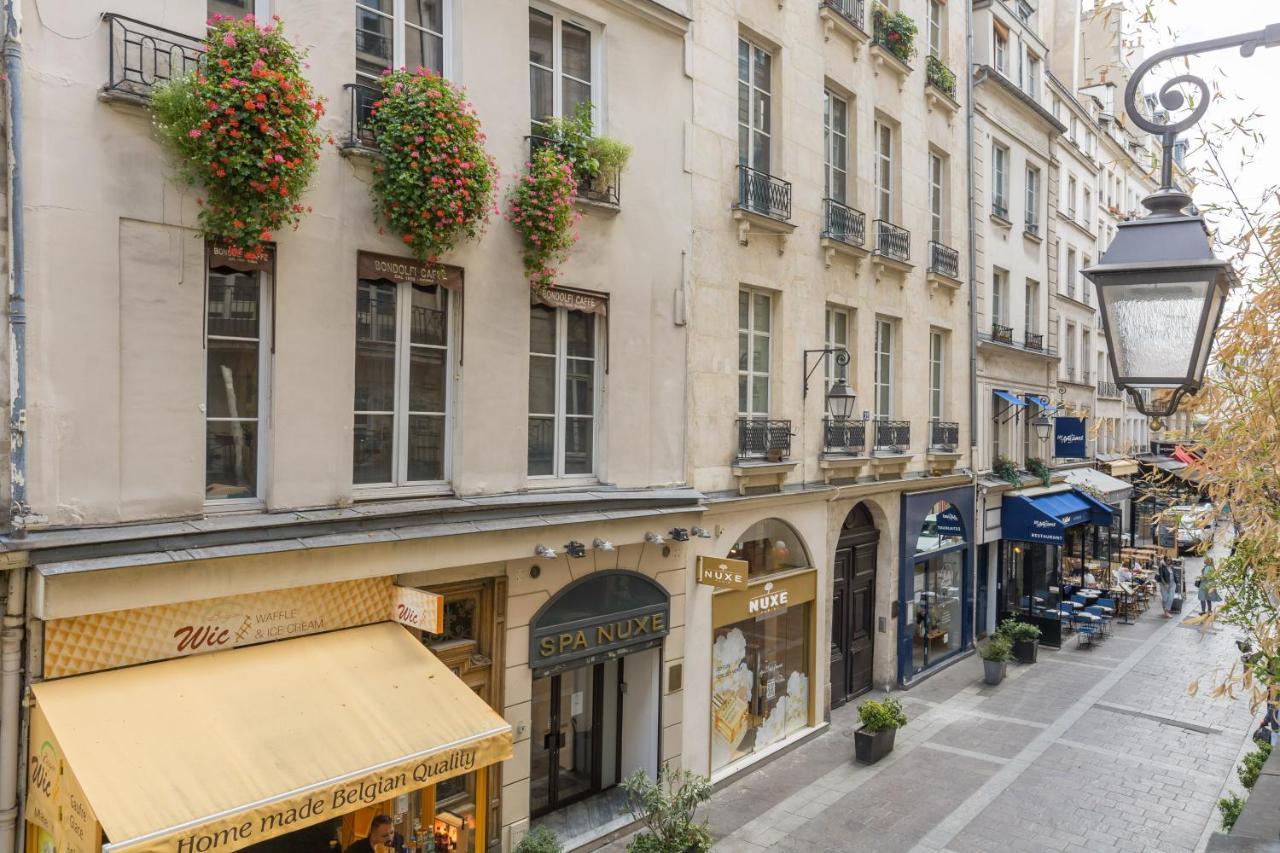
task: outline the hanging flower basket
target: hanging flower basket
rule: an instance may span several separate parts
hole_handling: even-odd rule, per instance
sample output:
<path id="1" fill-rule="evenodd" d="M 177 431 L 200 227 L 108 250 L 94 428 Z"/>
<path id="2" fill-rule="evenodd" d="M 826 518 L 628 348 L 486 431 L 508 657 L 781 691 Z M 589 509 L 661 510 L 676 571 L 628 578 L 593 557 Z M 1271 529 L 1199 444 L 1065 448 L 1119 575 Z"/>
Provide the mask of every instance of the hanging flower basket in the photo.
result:
<path id="1" fill-rule="evenodd" d="M 484 149 L 485 136 L 475 111 L 462 92 L 446 79 L 420 68 L 413 74 L 404 70 L 383 72 L 381 97 L 372 107 L 370 127 L 382 157 L 375 165 L 371 191 L 377 215 L 423 263 L 436 263 L 462 240 L 479 237 L 492 209 L 498 169 Z"/>
<path id="2" fill-rule="evenodd" d="M 873 28 L 875 41 L 905 63 L 909 63 L 917 53 L 914 41 L 917 32 L 917 27 L 913 19 L 901 12 L 892 12 L 882 4 L 878 3 L 873 8 Z"/>
<path id="3" fill-rule="evenodd" d="M 178 157 L 183 177 L 206 191 L 200 200 L 199 228 L 206 240 L 226 247 L 229 255 L 253 261 L 262 257 L 275 232 L 287 224 L 295 227 L 306 209 L 299 200 L 312 179 L 322 140 L 316 126 L 325 109 L 302 74 L 300 54 L 285 38 L 278 15 L 270 25 L 258 27 L 252 15 L 239 19 L 214 15 L 204 42 L 205 56 L 201 68 L 156 89 L 152 99 L 153 120 L 160 135 Z"/>
<path id="4" fill-rule="evenodd" d="M 512 189 L 508 201 L 507 219 L 522 236 L 524 245 L 524 269 L 533 289 L 542 290 L 555 286 L 558 271 L 557 266 L 564 261 L 577 238 L 574 228 L 580 215 L 574 208 L 578 185 L 572 163 L 554 148 L 548 146 L 533 150 L 524 174 Z"/>

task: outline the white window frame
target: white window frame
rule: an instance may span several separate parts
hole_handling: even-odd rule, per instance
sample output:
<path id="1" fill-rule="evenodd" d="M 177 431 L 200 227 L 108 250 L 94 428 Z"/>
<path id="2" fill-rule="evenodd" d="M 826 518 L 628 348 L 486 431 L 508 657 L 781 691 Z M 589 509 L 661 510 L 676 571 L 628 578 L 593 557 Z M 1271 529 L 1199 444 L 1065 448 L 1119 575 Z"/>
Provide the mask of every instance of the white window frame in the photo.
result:
<path id="1" fill-rule="evenodd" d="M 1065 328 L 1066 358 L 1064 363 L 1066 370 L 1068 379 L 1074 382 L 1076 378 L 1075 373 L 1077 360 L 1076 331 L 1076 324 L 1071 321 L 1066 321 Z"/>
<path id="2" fill-rule="evenodd" d="M 1067 176 L 1067 185 L 1065 193 L 1067 201 L 1067 212 L 1068 216 L 1072 221 L 1076 221 L 1077 215 L 1077 182 L 1074 176 Z"/>
<path id="3" fill-rule="evenodd" d="M 944 332 L 931 328 L 930 335 L 929 366 L 929 420 L 935 422 L 944 420 L 946 407 L 945 394 L 945 370 L 946 364 L 945 341 Z"/>
<path id="4" fill-rule="evenodd" d="M 945 243 L 945 163 L 942 156 L 931 150 L 928 155 L 929 160 L 928 171 L 929 193 L 930 233 L 932 241 L 939 243 Z"/>
<path id="5" fill-rule="evenodd" d="M 1006 77 L 1008 76 L 1008 63 L 1009 41 L 1008 37 L 1001 36 L 998 26 L 993 22 L 993 64 L 996 70 Z"/>
<path id="6" fill-rule="evenodd" d="M 1025 325 L 1024 334 L 1038 334 L 1039 302 L 1039 282 L 1033 279 L 1027 278 L 1025 284 L 1024 325 Z"/>
<path id="7" fill-rule="evenodd" d="M 1025 178 L 1025 202 L 1026 208 L 1024 216 L 1025 224 L 1025 230 L 1038 234 L 1040 222 L 1039 210 L 1040 170 L 1033 165 L 1027 164 Z"/>
<path id="8" fill-rule="evenodd" d="M 894 351 L 894 321 L 888 318 L 877 316 L 875 322 L 875 336 L 874 349 L 875 355 L 874 372 L 874 415 L 878 418 L 892 419 L 895 404 L 894 373 L 895 366 Z M 882 363 L 887 360 L 887 366 Z"/>
<path id="9" fill-rule="evenodd" d="M 1090 385 L 1093 360 L 1091 352 L 1092 344 L 1092 336 L 1091 331 L 1087 328 L 1082 328 L 1081 358 L 1082 382 Z"/>
<path id="10" fill-rule="evenodd" d="M 253 4 L 252 13 L 260 24 L 269 22 L 272 14 L 271 7 L 272 0 L 254 0 Z M 206 9 L 208 4 L 206 0 Z"/>
<path id="11" fill-rule="evenodd" d="M 264 270 L 249 274 L 256 276 L 259 290 L 258 378 L 257 417 L 253 419 L 257 426 L 257 452 L 255 478 L 255 495 L 245 497 L 204 500 L 206 507 L 240 509 L 265 505 L 266 484 L 271 418 L 271 368 L 274 343 L 272 336 L 274 301 L 272 276 Z M 201 398 L 206 446 L 204 457 L 205 488 L 207 488 L 207 446 L 208 426 L 210 422 L 249 421 L 248 418 L 210 418 L 207 411 L 208 391 L 208 350 L 210 313 L 208 309 L 210 269 L 205 269 L 205 311 L 204 338 L 202 345 L 205 361 L 203 394 Z M 227 340 L 252 340 L 233 336 L 217 335 L 214 339 Z"/>
<path id="12" fill-rule="evenodd" d="M 824 326 L 824 347 L 830 349 L 844 348 L 852 356 L 851 342 L 853 310 L 840 306 L 829 305 L 825 307 Z M 834 354 L 826 354 L 824 360 L 825 390 L 829 390 L 838 380 L 848 381 L 849 371 L 849 364 L 839 364 Z M 842 338 L 838 333 L 836 327 L 837 316 L 844 318 L 844 334 Z"/>
<path id="13" fill-rule="evenodd" d="M 603 323 L 598 315 L 594 315 L 593 329 L 594 333 L 592 364 L 592 456 L 590 472 L 565 474 L 565 444 L 567 420 L 581 417 L 567 414 L 567 363 L 569 359 L 587 360 L 580 356 L 569 356 L 567 327 L 570 310 L 562 307 L 542 306 L 556 313 L 555 330 L 556 351 L 553 357 L 544 353 L 534 353 L 528 344 L 526 348 L 529 358 L 555 358 L 555 376 L 553 464 L 553 474 L 532 474 L 528 471 L 527 448 L 525 470 L 527 480 L 533 482 L 598 482 L 600 466 L 600 438 L 602 417 L 604 348 L 606 344 Z M 526 419 L 535 416 L 526 406 Z"/>
<path id="14" fill-rule="evenodd" d="M 1090 228 L 1092 219 L 1090 211 L 1092 204 L 1092 189 L 1085 185 L 1082 189 L 1082 200 L 1081 204 L 1082 210 L 1082 215 L 1081 222 L 1086 228 Z"/>
<path id="15" fill-rule="evenodd" d="M 943 62 L 944 47 L 943 38 L 943 5 L 942 0 L 928 0 L 927 17 L 927 40 L 929 55 Z"/>
<path id="16" fill-rule="evenodd" d="M 1087 305 L 1091 305 L 1091 299 L 1089 293 L 1090 283 L 1081 274 L 1080 281 L 1081 301 Z M 1092 261 L 1088 255 L 1082 255 L 1082 262 L 1081 270 L 1088 268 L 1092 265 Z"/>
<path id="17" fill-rule="evenodd" d="M 765 166 L 764 173 L 773 174 L 773 127 L 772 114 L 774 94 L 772 90 L 772 76 L 776 59 L 774 52 L 765 48 L 739 34 L 738 41 L 738 51 L 745 44 L 748 49 L 748 80 L 737 79 L 739 107 L 740 112 L 744 84 L 748 100 L 747 109 L 747 125 L 737 122 L 739 129 L 745 127 L 747 131 L 747 142 L 746 163 L 739 163 L 755 170 L 756 142 L 757 133 L 765 138 L 768 149 Z M 756 64 L 755 59 L 757 51 L 769 57 L 769 86 L 767 90 L 760 87 L 755 75 Z M 763 96 L 765 103 L 765 113 L 770 116 L 769 131 L 756 126 L 756 114 L 755 105 L 757 96 Z"/>
<path id="18" fill-rule="evenodd" d="M 772 294 L 758 289 L 741 287 L 739 293 L 748 295 L 748 313 L 746 329 L 739 325 L 738 329 L 739 337 L 745 333 L 747 337 L 746 349 L 747 355 L 745 370 L 740 368 L 737 372 L 739 378 L 745 377 L 747 381 L 745 400 L 746 410 L 739 410 L 738 415 L 743 418 L 758 419 L 768 419 L 772 405 L 772 362 L 774 354 L 773 323 L 774 300 Z M 753 342 L 756 337 L 763 337 L 769 340 L 769 358 L 764 372 L 754 370 L 751 356 L 754 350 Z M 768 302 L 768 331 L 759 331 L 755 330 L 756 304 L 756 297 L 764 297 Z M 759 380 L 765 382 L 765 410 L 761 412 L 750 411 L 754 387 Z"/>
<path id="19" fill-rule="evenodd" d="M 1068 297 L 1074 299 L 1076 294 L 1077 253 L 1074 247 L 1068 247 L 1065 258 L 1065 291 Z"/>
<path id="20" fill-rule="evenodd" d="M 545 2 L 530 2 L 529 8 L 552 17 L 552 68 L 540 64 L 536 67 L 552 72 L 553 102 L 552 118 L 567 118 L 564 113 L 563 82 L 565 77 L 590 87 L 591 95 L 593 131 L 598 135 L 604 135 L 607 129 L 607 112 L 604 108 L 604 26 L 598 23 Z M 591 38 L 591 82 L 564 74 L 562 57 L 563 27 L 565 23 L 587 31 Z M 525 34 L 528 38 L 528 22 L 526 14 Z M 448 26 L 450 18 L 446 16 L 445 21 Z M 405 0 L 394 0 L 398 5 Z M 450 6 L 453 0 L 444 0 Z M 446 12 L 451 8 L 446 4 Z M 536 122 L 531 115 L 531 121 Z"/>
<path id="21" fill-rule="evenodd" d="M 1010 151 L 1007 147 L 993 140 L 992 147 L 992 212 L 1002 218 L 1007 218 L 1009 211 L 1008 207 L 1009 179 L 1008 171 L 1009 167 Z"/>
<path id="22" fill-rule="evenodd" d="M 875 121 L 876 189 L 876 218 L 889 223 L 893 223 L 894 193 L 893 185 L 894 171 L 894 127 L 886 122 Z"/>
<path id="23" fill-rule="evenodd" d="M 1032 99 L 1038 100 L 1040 92 L 1039 81 L 1041 70 L 1041 61 L 1038 55 L 1029 49 L 1025 50 L 1026 60 L 1025 90 Z"/>
<path id="24" fill-rule="evenodd" d="M 409 412 L 410 378 L 410 358 L 413 346 L 440 349 L 433 345 L 411 345 L 412 307 L 412 282 L 396 282 L 396 329 L 394 385 L 394 409 L 389 412 L 367 410 L 353 411 L 353 419 L 356 414 L 391 415 L 393 419 L 393 480 L 381 483 L 353 483 L 353 490 L 361 497 L 375 496 L 379 492 L 403 493 L 407 491 L 446 491 L 452 476 L 452 457 L 456 391 L 455 387 L 457 326 L 459 314 L 457 304 L 461 294 L 445 289 L 447 302 L 445 361 L 445 409 L 443 416 L 442 474 L 438 480 L 408 480 L 409 416 L 435 413 Z"/>
<path id="25" fill-rule="evenodd" d="M 454 46 L 452 36 L 454 29 L 454 0 L 442 0 L 442 32 L 435 33 L 424 27 L 408 23 L 405 11 L 405 0 L 393 0 L 391 15 L 367 5 L 361 0 L 356 0 L 357 14 L 361 11 L 392 21 L 392 69 L 398 69 L 405 66 L 405 45 L 404 30 L 408 25 L 441 38 L 442 67 L 441 75 L 452 80 L 454 73 L 452 54 Z M 360 72 L 357 67 L 356 74 L 357 80 L 377 87 L 378 79 Z M 255 0 L 256 5 L 269 4 L 269 0 Z"/>
<path id="26" fill-rule="evenodd" d="M 1003 326 L 1010 326 L 1007 320 L 1008 302 L 1008 271 L 993 266 L 992 275 L 992 316 L 991 323 Z"/>
<path id="27" fill-rule="evenodd" d="M 825 179 L 825 196 L 846 205 L 849 200 L 849 181 L 850 151 L 848 142 L 850 113 L 848 100 L 830 90 L 824 90 L 824 144 L 826 162 L 824 175 Z M 837 127 L 834 120 L 834 106 L 837 101 L 844 106 L 844 127 Z M 842 170 L 835 167 L 835 154 L 843 148 L 845 168 Z M 839 175 L 840 192 L 839 197 L 832 191 L 836 186 L 836 176 Z"/>

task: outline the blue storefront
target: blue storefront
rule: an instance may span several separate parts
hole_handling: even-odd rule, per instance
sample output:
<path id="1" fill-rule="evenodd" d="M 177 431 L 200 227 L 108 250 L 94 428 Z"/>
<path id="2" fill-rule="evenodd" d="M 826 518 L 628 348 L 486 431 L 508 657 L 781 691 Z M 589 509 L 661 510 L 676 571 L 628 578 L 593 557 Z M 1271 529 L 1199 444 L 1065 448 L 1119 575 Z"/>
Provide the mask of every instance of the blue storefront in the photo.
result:
<path id="1" fill-rule="evenodd" d="M 972 534 L 969 528 L 974 515 L 974 488 L 969 486 L 903 495 L 901 532 L 902 554 L 899 576 L 898 625 L 898 667 L 900 684 L 906 685 L 972 647 L 973 634 Z"/>
<path id="2" fill-rule="evenodd" d="M 1097 528 L 1111 526 L 1113 509 L 1083 491 L 1068 488 L 1057 492 L 1034 495 L 1013 495 L 1004 497 L 1002 509 L 1002 539 L 999 558 L 999 598 L 1001 619 L 1011 616 L 1041 627 L 1043 644 L 1056 646 L 1061 644 L 1060 603 L 1068 597 L 1072 584 L 1078 584 L 1083 576 L 1086 561 L 1096 556 Z"/>

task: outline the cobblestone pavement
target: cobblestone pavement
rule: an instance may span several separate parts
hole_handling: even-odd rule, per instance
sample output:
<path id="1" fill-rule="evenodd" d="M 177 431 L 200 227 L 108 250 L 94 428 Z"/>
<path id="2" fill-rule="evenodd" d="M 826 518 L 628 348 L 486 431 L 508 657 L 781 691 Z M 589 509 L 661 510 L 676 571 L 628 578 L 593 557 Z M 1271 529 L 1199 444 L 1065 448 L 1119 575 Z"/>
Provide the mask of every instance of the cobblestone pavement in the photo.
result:
<path id="1" fill-rule="evenodd" d="M 1070 637 L 1061 650 L 1041 649 L 1035 666 L 1010 665 L 1008 678 L 996 688 L 981 684 L 981 660 L 967 658 L 908 691 L 896 693 L 910 717 L 889 757 L 871 767 L 854 764 L 852 733 L 857 724 L 855 702 L 834 712 L 829 731 L 716 793 L 707 812 L 718 852 L 757 853 L 766 849 L 826 853 L 830 851 L 909 851 L 913 853 L 989 853 L 993 851 L 1197 851 L 1218 827 L 1217 803 L 1254 725 L 1246 703 L 1188 695 L 1187 683 L 1237 659 L 1233 633 L 1221 628 L 1208 633 L 1183 622 L 1199 610 L 1192 581 L 1201 561 L 1187 558 L 1189 599 L 1182 619 L 1162 619 L 1157 603 L 1132 626 L 1115 625 L 1113 636 L 1095 648 L 1079 649 Z"/>

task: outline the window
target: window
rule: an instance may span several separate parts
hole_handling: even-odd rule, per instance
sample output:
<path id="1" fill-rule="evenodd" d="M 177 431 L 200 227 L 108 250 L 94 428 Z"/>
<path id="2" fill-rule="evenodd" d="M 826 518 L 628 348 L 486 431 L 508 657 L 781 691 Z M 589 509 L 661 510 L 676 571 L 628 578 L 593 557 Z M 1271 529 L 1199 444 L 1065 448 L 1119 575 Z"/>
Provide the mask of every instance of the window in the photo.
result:
<path id="1" fill-rule="evenodd" d="M 930 390 L 929 405 L 930 420 L 937 421 L 944 419 L 944 336 L 942 332 L 933 329 L 930 333 L 930 363 L 929 386 Z"/>
<path id="2" fill-rule="evenodd" d="M 1081 365 L 1083 374 L 1082 381 L 1087 384 L 1090 382 L 1090 370 L 1092 361 L 1091 344 L 1091 332 L 1086 329 L 1082 331 L 1082 354 Z"/>
<path id="3" fill-rule="evenodd" d="M 207 17 L 211 18 L 215 15 L 220 15 L 225 17 L 242 18 L 249 14 L 254 14 L 258 19 L 265 20 L 270 18 L 270 0 L 208 0 L 207 7 Z"/>
<path id="4" fill-rule="evenodd" d="M 538 135 L 543 124 L 552 118 L 573 117 L 582 105 L 598 105 L 599 97 L 594 85 L 599 35 L 581 22 L 571 20 L 551 9 L 530 6 L 529 14 L 530 114 L 532 118 L 534 135 Z M 598 124 L 601 115 L 595 115 Z M 407 4 L 416 0 L 403 0 Z"/>
<path id="5" fill-rule="evenodd" d="M 1033 53 L 1027 50 L 1026 57 L 1026 77 L 1024 83 L 1024 88 L 1030 97 L 1036 100 L 1039 98 L 1039 85 L 1041 64 L 1040 59 Z"/>
<path id="6" fill-rule="evenodd" d="M 1077 352 L 1076 341 L 1076 327 L 1075 323 L 1068 321 L 1066 324 L 1066 339 L 1065 343 L 1066 349 L 1066 370 L 1068 379 L 1074 382 L 1076 375 Z"/>
<path id="7" fill-rule="evenodd" d="M 887 222 L 893 222 L 893 130 L 889 125 L 877 122 L 875 126 L 876 138 L 876 182 L 877 196 L 876 217 Z"/>
<path id="8" fill-rule="evenodd" d="M 1077 199 L 1077 183 L 1074 176 L 1069 176 L 1067 180 L 1066 198 L 1068 215 L 1071 220 L 1076 220 L 1077 212 L 1076 197 Z"/>
<path id="9" fill-rule="evenodd" d="M 405 67 L 412 70 L 421 67 L 439 74 L 446 73 L 446 58 L 445 41 L 447 0 L 356 0 L 356 71 L 359 82 L 376 87 L 384 69 Z"/>
<path id="10" fill-rule="evenodd" d="M 931 239 L 938 243 L 944 243 L 944 168 L 943 157 L 930 151 L 929 156 L 929 195 L 930 227 Z"/>
<path id="11" fill-rule="evenodd" d="M 449 291 L 441 286 L 360 279 L 357 286 L 355 372 L 353 483 L 357 485 L 394 485 L 443 482 L 448 476 L 448 415 L 451 401 L 452 329 L 452 300 Z"/>
<path id="12" fill-rule="evenodd" d="M 993 19 L 993 35 L 994 67 L 1002 74 L 1008 77 L 1008 48 L 1009 30 L 997 19 Z"/>
<path id="13" fill-rule="evenodd" d="M 1033 335 L 1038 333 L 1039 302 L 1039 282 L 1027 278 L 1025 286 L 1025 303 L 1024 330 L 1026 334 Z"/>
<path id="14" fill-rule="evenodd" d="M 1066 290 L 1068 297 L 1074 299 L 1076 295 L 1076 281 L 1077 259 L 1076 250 L 1073 248 L 1068 248 L 1066 256 L 1066 272 L 1065 276 Z"/>
<path id="15" fill-rule="evenodd" d="M 1008 176 L 1009 150 L 997 143 L 993 143 L 992 158 L 993 164 L 992 206 L 995 214 L 1003 218 L 1007 218 L 1008 212 Z"/>
<path id="16" fill-rule="evenodd" d="M 927 21 L 927 31 L 929 55 L 939 60 L 943 60 L 943 0 L 928 0 Z"/>
<path id="17" fill-rule="evenodd" d="M 875 413 L 877 417 L 884 418 L 892 417 L 894 401 L 893 386 L 893 324 L 889 319 L 877 318 L 875 325 L 875 362 L 874 371 Z"/>
<path id="18" fill-rule="evenodd" d="M 265 460 L 260 451 L 266 430 L 268 409 L 268 376 L 271 350 L 270 283 L 266 273 L 258 272 L 208 272 L 206 335 L 206 500 L 212 501 L 259 498 Z"/>
<path id="19" fill-rule="evenodd" d="M 531 306 L 528 471 L 530 477 L 588 476 L 595 473 L 595 442 L 599 391 L 599 330 L 595 314 L 541 305 Z"/>
<path id="20" fill-rule="evenodd" d="M 738 40 L 738 125 L 739 141 L 738 150 L 739 164 L 767 173 L 770 169 L 771 117 L 771 69 L 772 57 L 767 51 L 743 39 Z"/>
<path id="21" fill-rule="evenodd" d="M 842 348 L 849 352 L 850 346 L 850 311 L 843 308 L 828 306 L 825 312 L 825 332 L 824 347 L 830 349 Z M 848 365 L 838 363 L 834 355 L 829 354 L 824 357 L 824 368 L 827 390 L 839 380 L 848 381 Z"/>
<path id="22" fill-rule="evenodd" d="M 1081 275 L 1080 287 L 1081 293 L 1081 300 L 1084 304 L 1089 305 L 1091 300 L 1090 291 L 1092 284 Z M 1086 269 L 1092 265 L 1091 258 L 1087 255 L 1083 257 L 1083 265 L 1080 269 Z"/>
<path id="23" fill-rule="evenodd" d="M 992 452 L 991 460 L 993 465 L 1003 455 L 1002 438 L 1002 433 L 1004 429 L 1003 418 L 1008 417 L 1007 406 L 999 397 L 993 397 L 993 417 L 991 422 Z"/>
<path id="24" fill-rule="evenodd" d="M 1007 326 L 1008 298 L 1008 273 L 998 268 L 993 268 L 992 279 L 992 322 L 1003 326 Z"/>
<path id="25" fill-rule="evenodd" d="M 824 94 L 824 138 L 826 155 L 825 186 L 825 197 L 846 204 L 848 176 L 848 107 L 846 101 L 827 90 Z"/>
<path id="26" fill-rule="evenodd" d="M 1092 191 L 1089 187 L 1083 188 L 1082 214 L 1081 221 L 1086 228 L 1090 227 L 1091 221 Z"/>
<path id="27" fill-rule="evenodd" d="M 772 298 L 768 295 L 757 291 L 743 289 L 739 292 L 738 313 L 739 362 L 738 367 L 738 408 L 740 416 L 749 417 L 768 418 L 770 409 L 771 327 Z"/>
<path id="28" fill-rule="evenodd" d="M 1078 145 L 1078 117 L 1073 114 L 1070 119 L 1069 130 L 1069 137 L 1071 142 Z"/>
<path id="29" fill-rule="evenodd" d="M 1032 234 L 1037 234 L 1039 230 L 1039 220 L 1038 216 L 1039 208 L 1039 189 L 1040 175 L 1039 170 L 1029 165 L 1026 171 L 1026 193 L 1025 230 Z"/>

